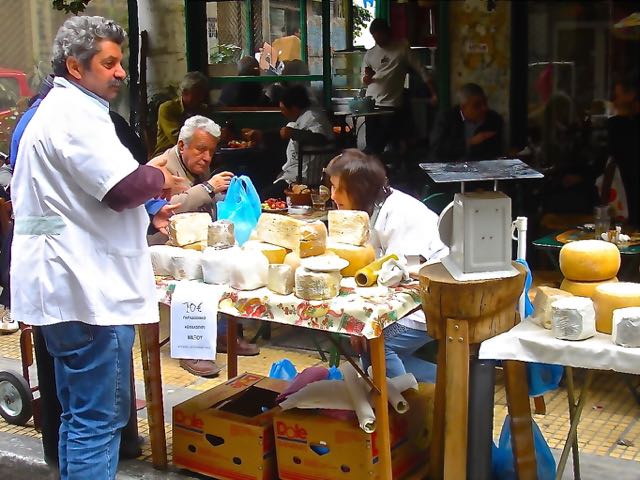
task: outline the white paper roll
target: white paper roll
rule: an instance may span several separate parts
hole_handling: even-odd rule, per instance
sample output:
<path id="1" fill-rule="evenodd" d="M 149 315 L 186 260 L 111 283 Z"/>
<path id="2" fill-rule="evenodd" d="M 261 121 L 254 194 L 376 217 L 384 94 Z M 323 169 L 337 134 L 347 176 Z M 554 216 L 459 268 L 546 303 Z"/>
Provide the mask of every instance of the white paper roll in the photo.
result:
<path id="1" fill-rule="evenodd" d="M 337 380 L 321 380 L 309 384 L 287 397 L 284 401 L 280 403 L 280 407 L 284 410 L 295 408 L 308 409 L 317 409 L 315 408 L 328 409 L 353 410 L 353 405 L 345 384 L 341 381 Z"/>
<path id="2" fill-rule="evenodd" d="M 408 373 L 394 378 L 387 378 L 388 402 L 396 412 L 403 414 L 409 410 L 409 404 L 401 393 L 409 389 L 417 390 L 418 386 L 417 382 L 413 374 Z"/>
<path id="3" fill-rule="evenodd" d="M 351 364 L 348 363 L 339 368 L 344 378 L 344 382 L 346 386 L 359 422 L 360 427 L 367 433 L 374 433 L 376 426 L 376 421 L 375 414 L 368 398 L 368 385 Z"/>

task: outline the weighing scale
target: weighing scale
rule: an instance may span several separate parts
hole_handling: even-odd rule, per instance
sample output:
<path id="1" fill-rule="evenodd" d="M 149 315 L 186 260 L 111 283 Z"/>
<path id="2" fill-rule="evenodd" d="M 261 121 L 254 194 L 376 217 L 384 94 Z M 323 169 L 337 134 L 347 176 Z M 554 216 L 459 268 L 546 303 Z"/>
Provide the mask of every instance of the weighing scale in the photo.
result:
<path id="1" fill-rule="evenodd" d="M 461 182 L 461 192 L 455 194 L 454 199 L 442 212 L 438 223 L 441 240 L 450 247 L 450 254 L 442 259 L 442 263 L 456 281 L 475 281 L 515 276 L 518 272 L 511 264 L 512 251 L 511 240 L 518 240 L 518 257 L 523 259 L 526 248 L 526 217 L 520 217 L 513 223 L 511 215 L 511 199 L 497 189 L 499 180 L 540 179 L 543 175 L 516 158 L 468 162 L 446 163 L 423 163 L 419 165 L 436 184 Z M 493 181 L 493 191 L 465 192 L 465 183 Z M 518 230 L 518 238 L 513 237 L 514 230 Z"/>

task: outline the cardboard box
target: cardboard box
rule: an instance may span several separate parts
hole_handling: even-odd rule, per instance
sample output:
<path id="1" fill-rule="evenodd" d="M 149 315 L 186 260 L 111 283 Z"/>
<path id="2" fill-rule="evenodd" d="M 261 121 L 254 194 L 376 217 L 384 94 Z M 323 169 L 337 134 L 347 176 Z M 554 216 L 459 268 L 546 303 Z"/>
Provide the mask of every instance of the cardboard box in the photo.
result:
<path id="1" fill-rule="evenodd" d="M 356 420 L 346 421 L 328 417 L 311 410 L 296 409 L 277 413 L 274 419 L 275 437 L 279 478 L 283 480 L 326 480 L 347 479 L 360 480 L 364 479 L 385 480 L 378 469 L 377 432 L 370 435 L 359 428 Z M 393 479 L 423 478 L 428 468 L 429 448 L 433 419 L 433 405 L 435 386 L 430 384 L 420 384 L 417 392 L 412 390 L 404 393 L 410 405 L 409 411 L 401 415 L 390 408 L 390 420 Z"/>
<path id="2" fill-rule="evenodd" d="M 277 480 L 277 472 L 273 428 L 273 415 L 281 409 L 275 406 L 275 397 L 287 387 L 288 382 L 245 373 L 193 398 L 173 407 L 173 462 L 176 466 L 224 480 Z"/>

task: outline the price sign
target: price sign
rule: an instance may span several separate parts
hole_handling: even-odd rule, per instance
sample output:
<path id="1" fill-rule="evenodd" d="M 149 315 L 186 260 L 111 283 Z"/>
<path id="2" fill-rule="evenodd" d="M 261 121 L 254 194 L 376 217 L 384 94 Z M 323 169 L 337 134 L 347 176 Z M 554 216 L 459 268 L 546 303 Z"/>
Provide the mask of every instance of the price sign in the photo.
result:
<path id="1" fill-rule="evenodd" d="M 216 351 L 218 302 L 224 291 L 224 286 L 209 285 L 198 282 L 182 281 L 177 283 L 172 297 L 171 308 L 171 358 L 215 360 Z"/>

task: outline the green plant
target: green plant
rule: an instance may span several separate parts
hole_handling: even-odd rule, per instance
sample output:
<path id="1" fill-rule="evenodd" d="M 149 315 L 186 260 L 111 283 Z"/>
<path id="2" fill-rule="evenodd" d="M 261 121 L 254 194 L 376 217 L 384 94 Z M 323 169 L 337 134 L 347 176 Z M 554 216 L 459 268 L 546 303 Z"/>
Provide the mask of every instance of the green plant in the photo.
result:
<path id="1" fill-rule="evenodd" d="M 359 37 L 362 33 L 363 29 L 366 29 L 367 25 L 373 20 L 372 14 L 365 8 L 358 5 L 353 4 L 353 38 Z"/>
<path id="2" fill-rule="evenodd" d="M 64 0 L 52 0 L 52 5 L 55 9 L 69 13 L 77 14 L 84 11 L 87 5 L 89 4 L 91 0 L 72 0 L 68 2 Z"/>
<path id="3" fill-rule="evenodd" d="M 232 63 L 236 63 L 239 59 L 242 48 L 239 46 L 232 44 L 220 44 L 213 48 L 210 54 L 210 63 L 213 64 Z"/>

